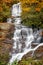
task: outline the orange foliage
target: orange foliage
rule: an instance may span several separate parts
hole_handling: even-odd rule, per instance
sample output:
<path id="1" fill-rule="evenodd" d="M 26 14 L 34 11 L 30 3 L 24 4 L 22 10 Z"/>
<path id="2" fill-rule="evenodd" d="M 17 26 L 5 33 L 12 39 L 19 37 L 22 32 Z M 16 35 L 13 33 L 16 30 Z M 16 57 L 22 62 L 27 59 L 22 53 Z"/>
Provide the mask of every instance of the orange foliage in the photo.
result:
<path id="1" fill-rule="evenodd" d="M 31 8 L 29 7 L 27 8 L 23 8 L 23 11 L 28 12 L 30 12 Z"/>
<path id="2" fill-rule="evenodd" d="M 41 7 L 42 9 L 43 7 L 43 2 L 40 3 Z"/>
<path id="3" fill-rule="evenodd" d="M 38 1 L 40 0 L 18 0 L 20 1 L 22 6 L 22 10 L 25 12 L 29 12 L 31 9 L 30 3 L 32 5 L 33 3 L 37 3 L 35 7 L 33 4 L 34 7 L 32 7 L 36 9 L 34 10 L 39 12 L 41 9 L 42 7 L 43 9 L 43 0 Z M 1 0 L 0 3 L 1 7 L 0 5 L 0 13 L 3 9 L 2 6 L 4 2 L 6 4 L 6 8 L 9 8 L 9 10 L 12 5 L 12 2 L 14 5 L 15 1 L 19 1 L 17 0 Z M 40 1 L 41 1 L 41 2 L 40 3 Z M 8 4 L 9 4 L 9 5 L 8 6 Z M 11 5 L 11 6 L 10 7 L 10 5 Z"/>
<path id="4" fill-rule="evenodd" d="M 34 9 L 38 12 L 40 12 L 41 8 L 36 8 Z"/>
<path id="5" fill-rule="evenodd" d="M 1 0 L 6 3 L 10 3 L 14 0 Z"/>
<path id="6" fill-rule="evenodd" d="M 33 3 L 37 0 L 30 0 L 30 3 Z"/>
<path id="7" fill-rule="evenodd" d="M 33 8 L 35 8 L 35 11 L 38 11 L 38 12 L 41 11 L 41 8 L 43 8 L 43 0 L 21 0 L 21 3 L 22 3 L 22 9 L 23 9 L 23 11 L 30 11 L 31 8 L 31 6 L 28 6 L 29 5 L 35 4 L 35 6 L 33 5 L 34 7 Z M 28 7 L 27 7 L 28 6 Z M 29 9 L 30 8 L 30 9 Z"/>
<path id="8" fill-rule="evenodd" d="M 3 9 L 1 8 L 3 7 L 0 7 L 0 11 L 1 13 Z"/>

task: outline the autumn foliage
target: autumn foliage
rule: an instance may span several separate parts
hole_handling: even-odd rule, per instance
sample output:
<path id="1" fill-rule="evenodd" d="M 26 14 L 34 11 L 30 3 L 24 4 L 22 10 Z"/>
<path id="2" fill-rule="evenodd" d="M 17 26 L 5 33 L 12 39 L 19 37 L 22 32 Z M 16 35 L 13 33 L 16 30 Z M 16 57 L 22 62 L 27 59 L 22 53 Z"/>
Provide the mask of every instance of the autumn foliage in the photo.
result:
<path id="1" fill-rule="evenodd" d="M 6 21 L 9 16 L 10 18 L 11 11 L 10 13 L 11 9 L 12 4 L 13 6 L 14 0 L 1 0 L 0 3 L 0 22 L 2 22 Z"/>
<path id="2" fill-rule="evenodd" d="M 25 15 L 25 13 L 30 12 L 33 10 L 37 12 L 40 12 L 43 8 L 43 0 L 1 0 L 0 3 L 0 21 L 7 21 L 5 20 L 4 19 L 4 18 L 7 19 L 5 18 L 10 17 L 11 12 L 9 11 L 11 11 L 11 7 L 13 4 L 19 2 L 17 1 L 21 2 L 22 10 L 22 15 Z"/>
<path id="3" fill-rule="evenodd" d="M 35 28 L 35 27 L 38 28 L 43 28 L 43 0 L 24 0 L 26 1 L 22 0 L 21 0 L 22 4 L 22 20 L 23 18 L 22 24 L 27 26 Z"/>

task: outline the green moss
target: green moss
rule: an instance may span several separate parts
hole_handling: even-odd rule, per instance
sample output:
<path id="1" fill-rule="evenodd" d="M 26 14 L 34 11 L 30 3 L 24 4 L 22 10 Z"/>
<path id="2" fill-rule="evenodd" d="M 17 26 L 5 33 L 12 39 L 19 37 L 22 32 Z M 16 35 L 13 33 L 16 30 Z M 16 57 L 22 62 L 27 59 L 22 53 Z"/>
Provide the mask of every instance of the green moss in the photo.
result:
<path id="1" fill-rule="evenodd" d="M 12 65 L 43 65 L 43 59 L 37 60 L 33 58 L 28 58 L 28 60 L 27 60 L 23 58 L 21 61 L 17 62 L 17 60 L 12 63 Z M 10 64 L 9 63 L 9 65 L 10 65 Z"/>
<path id="2" fill-rule="evenodd" d="M 7 53 L 3 54 L 0 54 L 0 65 L 7 65 L 9 58 L 9 54 Z"/>
<path id="3" fill-rule="evenodd" d="M 43 65 L 43 60 L 35 60 L 32 58 L 27 59 L 29 60 L 23 59 L 17 64 L 20 65 Z"/>
<path id="4" fill-rule="evenodd" d="M 26 12 L 24 13 L 23 11 L 22 18 L 22 22 L 21 23 L 26 26 L 31 27 L 33 26 L 35 29 L 35 27 L 38 28 L 43 28 L 43 7 L 40 12 L 36 12 L 34 9 L 34 6 L 32 9 L 32 6 L 30 6 L 32 10 L 30 12 Z"/>

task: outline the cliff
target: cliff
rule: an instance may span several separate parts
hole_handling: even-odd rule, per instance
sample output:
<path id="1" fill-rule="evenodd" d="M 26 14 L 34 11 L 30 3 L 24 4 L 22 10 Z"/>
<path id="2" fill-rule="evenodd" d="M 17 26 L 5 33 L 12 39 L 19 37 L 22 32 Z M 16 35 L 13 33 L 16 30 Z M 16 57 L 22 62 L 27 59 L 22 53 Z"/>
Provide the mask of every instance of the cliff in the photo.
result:
<path id="1" fill-rule="evenodd" d="M 10 23 L 0 23 L 0 61 L 1 65 L 3 65 L 4 64 L 4 65 L 9 61 L 11 54 L 10 56 L 10 52 L 12 51 L 12 48 L 14 41 L 12 38 L 13 38 L 14 32 L 15 29 L 14 24 Z M 2 64 L 2 63 L 3 63 L 3 64 Z"/>

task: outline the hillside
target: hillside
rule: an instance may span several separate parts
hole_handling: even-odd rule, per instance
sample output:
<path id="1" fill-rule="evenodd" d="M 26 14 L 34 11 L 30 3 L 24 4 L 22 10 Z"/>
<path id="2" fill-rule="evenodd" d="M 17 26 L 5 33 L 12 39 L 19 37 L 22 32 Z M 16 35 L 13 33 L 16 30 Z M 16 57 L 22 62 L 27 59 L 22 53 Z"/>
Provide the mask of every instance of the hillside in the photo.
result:
<path id="1" fill-rule="evenodd" d="M 0 65 L 43 65 L 43 0 L 0 0 Z M 20 13 L 19 11 L 18 3 L 22 3 L 20 4 L 22 12 Z M 12 13 L 17 14 L 18 12 L 18 16 L 14 16 L 13 18 Z M 7 19 L 9 19 L 8 21 L 7 23 Z M 11 6 L 15 5 L 14 6 L 14 7 Z M 19 12 L 20 14 L 20 15 L 19 17 Z M 12 61 L 10 62 L 10 59 Z M 19 62 L 17 62 L 18 59 Z M 10 21 L 11 18 L 11 23 Z M 13 64 L 9 64 L 11 63 L 12 63 Z M 15 7 L 15 9 L 13 8 Z M 14 12 L 13 10 L 14 9 Z"/>

